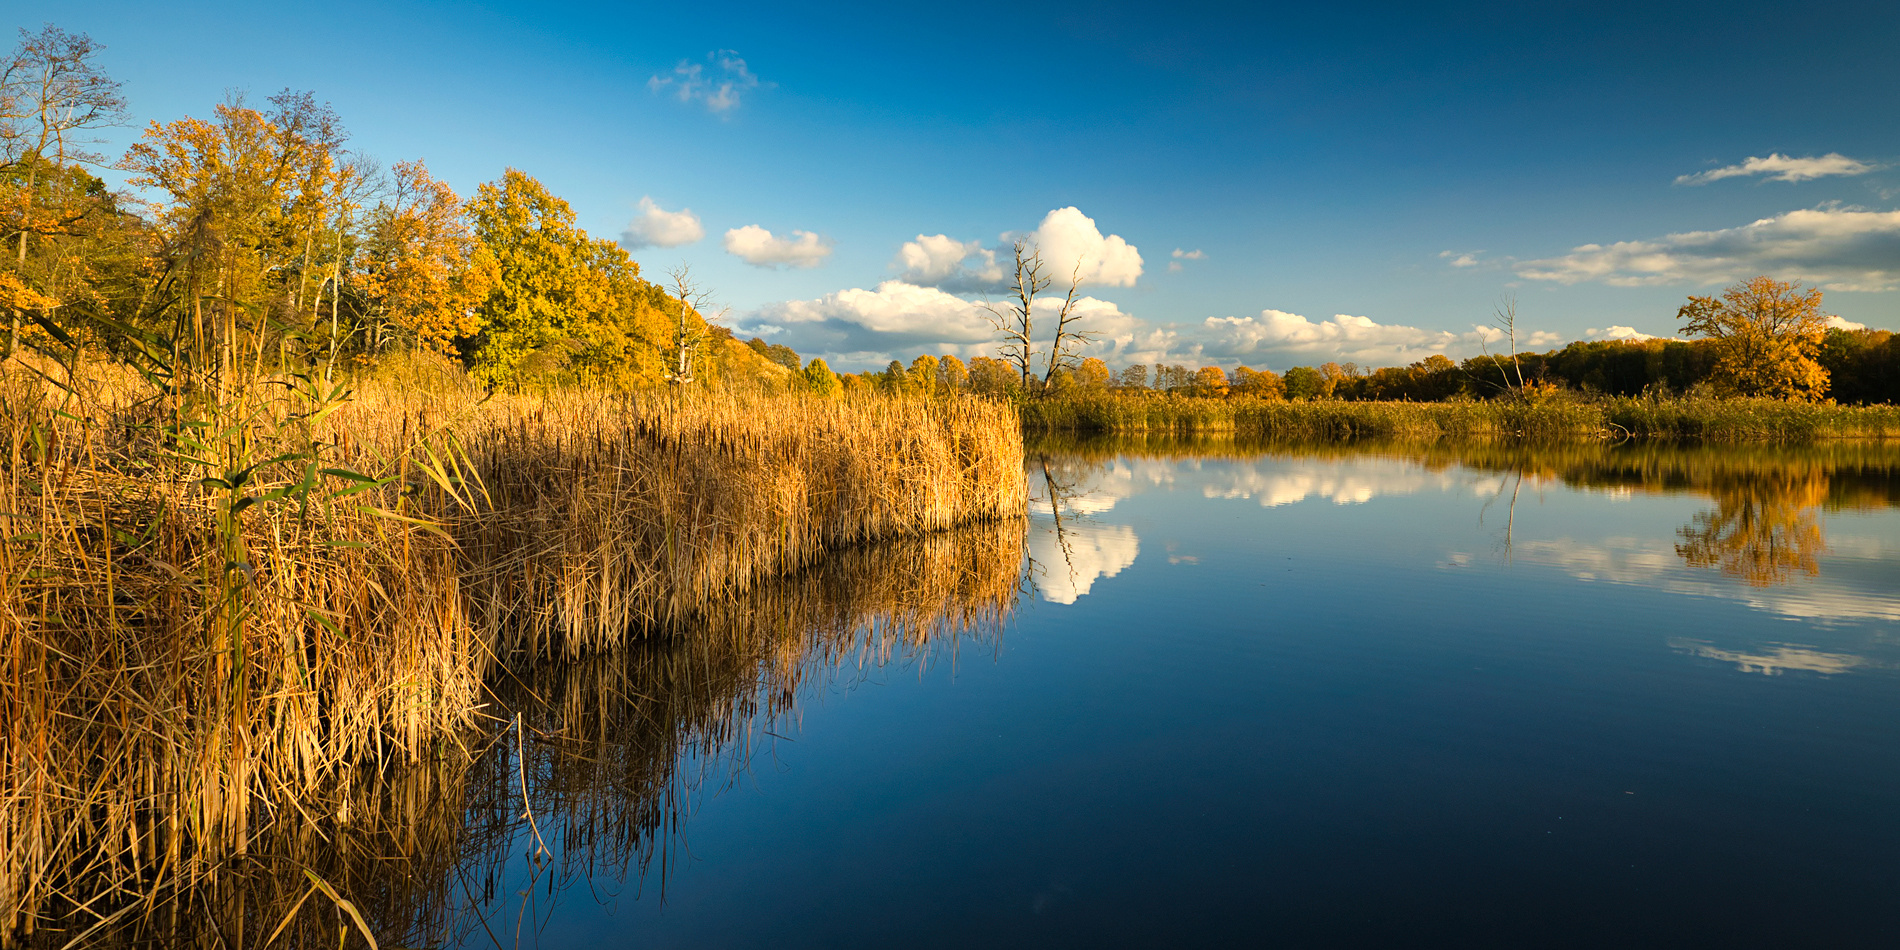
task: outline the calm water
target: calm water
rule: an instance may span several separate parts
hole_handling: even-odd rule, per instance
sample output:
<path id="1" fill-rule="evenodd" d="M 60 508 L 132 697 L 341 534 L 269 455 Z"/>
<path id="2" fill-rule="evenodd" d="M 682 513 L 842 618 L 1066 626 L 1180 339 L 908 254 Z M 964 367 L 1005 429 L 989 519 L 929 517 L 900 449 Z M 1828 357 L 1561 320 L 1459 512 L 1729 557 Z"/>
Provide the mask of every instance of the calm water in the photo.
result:
<path id="1" fill-rule="evenodd" d="M 1128 946 L 1264 943 L 1289 946 L 1893 946 L 1900 926 L 1900 450 L 1338 450 L 1100 443 L 1046 448 L 1030 465 L 1039 495 L 1025 544 L 983 536 L 979 551 L 867 558 L 762 612 L 828 627 L 745 662 L 688 710 L 644 714 L 643 784 L 629 766 L 577 780 L 539 752 L 521 780 L 535 786 L 544 856 L 522 822 L 503 823 L 452 896 L 463 944 L 621 947 Z M 1029 558 L 1020 596 L 1009 596 L 1022 546 Z M 626 688 L 670 709 L 658 683 Z"/>

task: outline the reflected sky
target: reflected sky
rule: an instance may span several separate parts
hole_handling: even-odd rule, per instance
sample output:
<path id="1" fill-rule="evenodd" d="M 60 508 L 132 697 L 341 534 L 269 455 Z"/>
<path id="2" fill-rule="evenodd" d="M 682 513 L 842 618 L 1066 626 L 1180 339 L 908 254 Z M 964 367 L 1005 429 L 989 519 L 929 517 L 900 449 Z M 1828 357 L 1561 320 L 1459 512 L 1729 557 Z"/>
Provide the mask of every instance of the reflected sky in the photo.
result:
<path id="1" fill-rule="evenodd" d="M 1862 497 L 1852 507 L 1829 506 L 1829 469 L 1799 455 L 1777 460 L 1773 449 L 1754 449 L 1748 472 L 1704 479 L 1701 484 L 1633 477 L 1625 484 L 1604 484 L 1605 465 L 1574 484 L 1533 458 L 1506 471 L 1449 464 L 1442 457 L 1408 456 L 1400 449 L 1308 455 L 1281 450 L 1246 456 L 1115 457 L 1086 461 L 1059 451 L 1031 458 L 1031 483 L 1039 488 L 1032 503 L 1031 555 L 1040 566 L 1038 590 L 1044 600 L 1069 605 L 1134 562 L 1140 543 L 1133 525 L 1113 523 L 1116 505 L 1143 493 L 1197 495 L 1208 500 L 1247 500 L 1269 509 L 1305 504 L 1398 505 L 1470 510 L 1471 530 L 1447 532 L 1433 565 L 1447 571 L 1518 563 L 1556 568 L 1578 581 L 1642 586 L 1686 596 L 1726 598 L 1787 619 L 1817 623 L 1900 622 L 1900 532 L 1886 496 Z M 1673 521 L 1655 516 L 1658 505 L 1680 512 Z M 1178 543 L 1168 547 L 1173 564 L 1195 559 L 1177 553 Z M 1064 517 L 1058 531 L 1054 496 Z"/>

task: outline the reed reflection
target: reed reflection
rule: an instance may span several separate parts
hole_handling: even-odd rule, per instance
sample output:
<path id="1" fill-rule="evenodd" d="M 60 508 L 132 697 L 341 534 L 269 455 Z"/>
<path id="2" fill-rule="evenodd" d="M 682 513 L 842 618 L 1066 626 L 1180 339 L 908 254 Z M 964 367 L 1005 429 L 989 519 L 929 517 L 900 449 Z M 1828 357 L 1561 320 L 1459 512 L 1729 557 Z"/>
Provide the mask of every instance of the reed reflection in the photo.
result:
<path id="1" fill-rule="evenodd" d="M 54 899 L 20 905 L 20 881 L 6 893 L 19 926 L 7 940 L 18 946 L 237 946 L 358 944 L 365 929 L 383 946 L 528 945 L 556 903 L 660 886 L 675 862 L 679 832 L 692 807 L 746 768 L 762 737 L 787 732 L 808 687 L 858 675 L 889 663 L 952 660 L 961 648 L 993 646 L 1020 593 L 1025 525 L 1014 519 L 842 551 L 808 570 L 766 581 L 617 651 L 504 672 L 491 683 L 486 731 L 442 737 L 425 760 L 409 768 L 349 773 L 344 786 L 271 803 L 271 819 L 245 833 L 208 873 L 186 881 L 167 881 L 157 853 L 144 868 L 38 868 L 54 880 Z M 119 814 L 111 832 L 136 839 L 166 820 L 137 796 L 147 770 L 189 763 L 128 762 L 92 807 Z M 14 867 L 32 867 L 35 840 L 5 840 Z"/>

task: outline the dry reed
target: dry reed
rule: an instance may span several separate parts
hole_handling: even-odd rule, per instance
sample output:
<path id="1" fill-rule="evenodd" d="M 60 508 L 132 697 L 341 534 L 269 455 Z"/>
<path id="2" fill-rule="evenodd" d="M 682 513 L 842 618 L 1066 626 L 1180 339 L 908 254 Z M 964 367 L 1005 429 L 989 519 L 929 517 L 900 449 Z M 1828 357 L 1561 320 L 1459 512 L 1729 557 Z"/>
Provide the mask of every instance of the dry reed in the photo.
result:
<path id="1" fill-rule="evenodd" d="M 0 943 L 29 937 L 50 921 L 63 933 L 162 912 L 179 921 L 231 894 L 242 920 L 260 854 L 287 840 L 363 840 L 356 827 L 403 828 L 393 815 L 454 801 L 497 656 L 518 664 L 618 647 L 652 630 L 678 626 L 769 579 L 850 544 L 1020 516 L 1025 501 L 1015 420 L 1007 409 L 973 401 L 826 401 L 794 397 L 549 395 L 478 401 L 472 393 L 381 389 L 347 400 L 328 388 L 199 405 L 150 397 L 106 366 L 67 376 L 15 359 L 0 382 L 0 585 L 0 730 Z M 421 775 L 408 791 L 390 792 L 389 774 Z M 311 894 L 295 875 L 283 893 Z M 405 854 L 437 847 L 408 839 Z"/>

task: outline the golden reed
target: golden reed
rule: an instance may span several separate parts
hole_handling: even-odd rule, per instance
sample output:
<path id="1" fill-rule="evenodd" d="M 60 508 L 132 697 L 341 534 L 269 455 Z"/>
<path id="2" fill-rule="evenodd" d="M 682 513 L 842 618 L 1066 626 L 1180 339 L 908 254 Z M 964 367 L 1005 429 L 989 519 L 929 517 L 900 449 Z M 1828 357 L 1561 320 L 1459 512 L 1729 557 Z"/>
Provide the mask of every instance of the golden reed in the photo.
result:
<path id="1" fill-rule="evenodd" d="M 0 931 L 5 941 L 65 939 L 148 915 L 194 920 L 191 901 L 235 893 L 240 919 L 258 853 L 303 835 L 320 854 L 339 854 L 348 828 L 386 828 L 393 843 L 422 826 L 402 816 L 455 804 L 492 681 L 544 657 L 568 660 L 712 615 L 761 583 L 845 546 L 976 522 L 1014 523 L 1025 509 L 1018 428 L 1009 409 L 975 401 L 825 400 L 795 396 L 554 394 L 478 400 L 473 393 L 374 387 L 321 413 L 287 401 L 224 402 L 182 424 L 106 371 L 60 388 L 14 361 L 0 383 L 0 645 Z M 324 904 L 323 861 L 287 879 L 286 891 Z M 440 850 L 411 840 L 413 854 Z"/>

